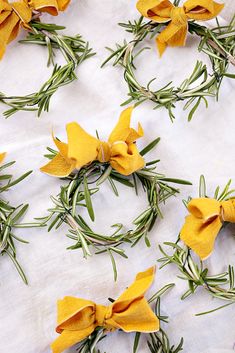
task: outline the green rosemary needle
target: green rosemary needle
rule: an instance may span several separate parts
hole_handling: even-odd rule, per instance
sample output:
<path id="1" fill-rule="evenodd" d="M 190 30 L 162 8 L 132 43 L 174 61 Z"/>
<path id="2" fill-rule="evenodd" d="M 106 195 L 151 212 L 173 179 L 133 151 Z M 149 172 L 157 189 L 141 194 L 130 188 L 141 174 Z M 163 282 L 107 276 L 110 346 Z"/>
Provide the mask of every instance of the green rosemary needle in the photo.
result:
<path id="1" fill-rule="evenodd" d="M 217 27 L 211 29 L 193 22 L 189 22 L 189 32 L 200 37 L 201 39 L 198 49 L 208 55 L 211 63 L 211 72 L 206 65 L 199 61 L 197 61 L 190 77 L 185 79 L 178 87 L 174 87 L 172 82 L 167 83 L 164 87 L 161 87 L 156 90 L 151 90 L 151 85 L 155 79 L 150 80 L 145 86 L 140 83 L 136 76 L 135 58 L 149 47 L 138 49 L 146 37 L 154 38 L 164 27 L 164 24 L 158 24 L 152 21 L 145 22 L 142 16 L 136 21 L 118 24 L 134 36 L 128 43 L 125 39 L 123 44 L 116 44 L 116 49 L 107 48 L 111 53 L 102 65 L 102 67 L 111 60 L 113 60 L 113 66 L 120 65 L 123 69 L 123 75 L 128 87 L 128 99 L 122 105 L 133 103 L 137 105 L 145 101 L 149 100 L 154 103 L 154 109 L 165 107 L 168 111 L 169 117 L 173 121 L 175 117 L 173 111 L 177 102 L 182 101 L 185 103 L 183 110 L 190 108 L 188 119 L 190 121 L 200 104 L 203 103 L 208 107 L 208 97 L 215 97 L 218 101 L 219 92 L 222 81 L 225 76 L 234 79 L 235 75 L 228 72 L 229 64 L 235 65 L 235 59 L 234 55 L 235 49 L 235 15 L 228 26 L 220 26 L 217 19 Z"/>
<path id="2" fill-rule="evenodd" d="M 65 29 L 65 27 L 52 24 L 47 24 L 37 21 L 32 21 L 30 24 L 31 30 L 25 40 L 19 41 L 22 43 L 35 44 L 45 46 L 48 51 L 48 65 L 53 65 L 54 67 L 51 76 L 41 87 L 38 92 L 32 93 L 25 96 L 10 96 L 0 93 L 0 101 L 11 108 L 7 110 L 2 114 L 7 118 L 19 111 L 37 111 L 39 117 L 44 110 L 48 112 L 51 98 L 59 88 L 72 82 L 77 79 L 76 72 L 77 67 L 85 60 L 94 55 L 91 48 L 89 48 L 89 43 L 85 42 L 79 34 L 73 37 L 60 34 L 57 32 Z M 55 64 L 56 51 L 59 50 L 63 55 L 66 63 L 62 66 Z"/>
<path id="3" fill-rule="evenodd" d="M 17 179 L 13 179 L 12 175 L 8 174 L 2 174 L 2 171 L 14 164 L 16 162 L 11 162 L 0 166 L 0 233 L 0 255 L 8 255 L 25 284 L 27 284 L 27 279 L 25 274 L 22 268 L 17 259 L 16 248 L 16 242 L 29 243 L 22 239 L 15 234 L 15 229 L 20 228 L 26 228 L 39 227 L 42 225 L 39 223 L 21 223 L 20 221 L 24 216 L 28 208 L 28 204 L 24 205 L 22 204 L 16 207 L 11 205 L 8 201 L 6 201 L 3 195 L 7 191 L 12 187 L 22 181 L 31 174 L 31 171 L 24 174 Z"/>
<path id="4" fill-rule="evenodd" d="M 175 264 L 180 271 L 180 275 L 178 277 L 188 282 L 189 289 L 182 295 L 181 299 L 185 299 L 196 292 L 197 288 L 201 287 L 214 297 L 228 302 L 226 304 L 203 313 L 196 314 L 196 316 L 210 313 L 235 303 L 235 279 L 233 266 L 229 265 L 227 271 L 216 275 L 211 275 L 208 269 L 204 266 L 202 261 L 195 261 L 192 256 L 190 248 L 186 246 L 179 246 L 179 238 L 175 243 L 167 242 L 163 243 L 170 248 L 172 253 L 168 254 L 163 248 L 162 246 L 159 246 L 160 251 L 164 256 L 157 261 L 162 264 L 161 268 L 169 264 Z M 220 202 L 231 198 L 235 191 L 230 189 L 231 179 L 220 193 L 219 185 L 216 189 L 213 197 Z M 205 178 L 201 175 L 199 189 L 199 197 L 208 197 L 206 194 L 206 187 Z M 187 206 L 187 203 L 192 199 L 190 198 L 183 203 Z"/>
<path id="5" fill-rule="evenodd" d="M 183 184 L 188 185 L 191 183 L 179 179 L 167 178 L 162 174 L 157 173 L 155 170 L 159 160 L 147 162 L 145 167 L 129 176 L 125 176 L 112 169 L 108 163 L 101 163 L 96 161 L 82 168 L 77 172 L 64 179 L 65 183 L 61 188 L 60 193 L 55 197 L 50 197 L 53 203 L 53 207 L 49 209 L 49 216 L 39 220 L 48 225 L 49 232 L 53 228 L 58 229 L 64 222 L 69 227 L 67 237 L 76 243 L 69 247 L 70 250 L 82 249 L 85 258 L 92 255 L 90 249 L 92 246 L 96 254 L 107 252 L 110 256 L 113 268 L 115 281 L 117 277 L 117 270 L 114 255 L 118 255 L 127 258 L 122 245 L 128 243 L 133 247 L 143 238 L 147 246 L 150 246 L 148 235 L 158 218 L 162 216 L 160 205 L 165 202 L 168 198 L 177 194 L 179 190 L 170 184 Z M 122 183 L 126 186 L 134 189 L 137 195 L 140 186 L 145 191 L 148 202 L 148 207 L 133 222 L 133 227 L 127 231 L 123 229 L 123 225 L 119 223 L 113 226 L 114 230 L 111 235 L 103 234 L 98 233 L 91 228 L 80 214 L 79 206 L 85 207 L 92 221 L 95 217 L 92 202 L 92 195 L 99 191 L 99 185 L 105 181 L 109 182 L 114 193 L 118 195 L 116 182 Z M 160 140 L 156 139 L 145 148 L 141 153 L 143 155 L 147 154 Z M 55 155 L 56 151 L 49 149 L 50 154 L 46 157 L 51 158 Z"/>

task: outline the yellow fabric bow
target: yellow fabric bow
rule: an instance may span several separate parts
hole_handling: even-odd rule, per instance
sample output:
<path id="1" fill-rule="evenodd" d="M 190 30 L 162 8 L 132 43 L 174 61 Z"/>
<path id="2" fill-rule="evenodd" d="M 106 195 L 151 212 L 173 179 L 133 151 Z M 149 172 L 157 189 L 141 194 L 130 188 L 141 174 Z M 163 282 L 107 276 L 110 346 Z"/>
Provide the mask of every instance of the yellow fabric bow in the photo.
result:
<path id="1" fill-rule="evenodd" d="M 133 284 L 114 302 L 108 306 L 98 305 L 91 301 L 72 297 L 66 297 L 62 300 L 58 300 L 58 325 L 55 330 L 61 334 L 51 345 L 52 353 L 61 353 L 66 349 L 86 338 L 94 331 L 96 327 L 103 327 L 107 331 L 112 331 L 120 329 L 126 332 L 154 332 L 159 330 L 159 320 L 153 312 L 144 296 L 145 293 L 152 283 L 154 278 L 155 266 L 146 271 L 138 274 Z"/>
<path id="2" fill-rule="evenodd" d="M 135 141 L 139 138 L 143 136 L 143 130 L 140 123 L 137 131 L 130 127 L 131 114 L 134 107 L 130 107 L 123 111 L 117 124 L 109 137 L 108 142 L 104 142 L 92 136 L 82 129 L 80 125 L 75 122 L 67 124 L 67 128 L 68 144 L 61 142 L 53 137 L 55 143 L 59 151 L 57 155 L 47 164 L 40 169 L 43 172 L 56 177 L 67 177 L 74 169 L 78 169 L 96 160 L 103 162 L 109 162 L 112 167 L 120 173 L 124 175 L 129 175 L 143 167 L 145 163 L 143 158 L 139 153 L 136 146 Z"/>
<path id="3" fill-rule="evenodd" d="M 176 46 L 183 46 L 185 45 L 188 28 L 188 20 L 209 20 L 217 16 L 223 8 L 224 4 L 219 4 L 212 0 L 189 0 L 184 3 L 182 7 L 176 7 L 168 0 L 139 0 L 137 3 L 137 8 L 142 15 L 158 23 L 169 23 L 164 30 L 160 33 L 156 39 L 156 41 L 160 56 L 162 55 L 168 45 L 173 47 Z"/>
<path id="4" fill-rule="evenodd" d="M 6 153 L 0 153 L 0 163 L 3 162 L 4 159 L 6 155 Z"/>
<path id="5" fill-rule="evenodd" d="M 35 11 L 45 12 L 49 13 L 53 15 L 57 15 L 59 11 L 64 11 L 69 4 L 70 0 L 24 0 L 16 2 L 9 3 L 8 0 L 0 0 L 0 59 L 2 58 L 5 52 L 7 44 L 14 40 L 18 34 L 21 26 L 26 29 L 30 29 L 30 26 L 28 24 L 32 18 L 32 11 L 37 10 Z"/>
<path id="6" fill-rule="evenodd" d="M 14 40 L 18 34 L 21 26 L 28 28 L 28 24 L 31 20 L 32 14 L 31 10 L 25 2 L 16 2 L 10 3 L 6 0 L 0 0 L 0 59 L 3 57 L 7 44 Z"/>
<path id="7" fill-rule="evenodd" d="M 214 199 L 204 198 L 200 198 L 191 200 L 188 205 L 188 209 L 191 214 L 187 217 L 184 225 L 180 233 L 180 237 L 183 242 L 188 246 L 203 260 L 207 258 L 212 252 L 214 247 L 214 243 L 217 236 L 224 222 L 230 222 L 235 223 L 235 199 L 220 202 Z"/>

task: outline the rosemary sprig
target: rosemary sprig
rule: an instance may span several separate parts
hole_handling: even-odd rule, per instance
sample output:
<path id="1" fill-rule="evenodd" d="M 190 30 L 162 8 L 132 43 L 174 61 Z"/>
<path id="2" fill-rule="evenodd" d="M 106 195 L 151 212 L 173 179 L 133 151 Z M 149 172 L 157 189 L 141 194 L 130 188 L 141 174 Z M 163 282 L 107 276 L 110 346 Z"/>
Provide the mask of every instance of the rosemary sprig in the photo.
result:
<path id="1" fill-rule="evenodd" d="M 24 205 L 22 204 L 16 207 L 9 204 L 10 203 L 3 198 L 3 194 L 7 191 L 12 187 L 22 181 L 31 174 L 31 171 L 24 174 L 20 177 L 14 180 L 11 174 L 2 174 L 2 171 L 14 164 L 16 162 L 11 162 L 0 166 L 0 232 L 0 255 L 8 255 L 25 284 L 27 284 L 27 279 L 25 274 L 22 268 L 17 259 L 16 248 L 16 242 L 28 243 L 28 242 L 18 237 L 15 233 L 15 229 L 20 228 L 26 228 L 39 227 L 42 225 L 39 223 L 20 223 L 20 221 L 24 216 L 28 208 L 28 204 Z"/>
<path id="2" fill-rule="evenodd" d="M 235 59 L 234 55 L 235 51 L 235 15 L 228 26 L 220 26 L 217 20 L 218 26 L 212 29 L 206 27 L 193 22 L 189 22 L 189 31 L 201 38 L 198 50 L 203 52 L 208 55 L 211 63 L 211 73 L 207 66 L 200 61 L 196 62 L 194 69 L 190 77 L 186 79 L 176 88 L 171 82 L 155 90 L 150 87 L 155 79 L 150 80 L 144 87 L 138 80 L 135 73 L 135 58 L 149 47 L 138 49 L 146 37 L 154 38 L 163 29 L 165 25 L 150 21 L 145 22 L 142 16 L 133 22 L 123 23 L 118 24 L 134 37 L 129 43 L 125 39 L 123 44 L 116 44 L 116 49 L 108 48 L 106 49 L 112 53 L 105 61 L 102 66 L 114 59 L 113 66 L 120 65 L 123 69 L 124 78 L 128 86 L 128 93 L 129 99 L 121 105 L 133 103 L 137 105 L 149 100 L 154 103 L 154 109 L 165 107 L 168 111 L 169 117 L 173 121 L 175 117 L 173 111 L 178 101 L 185 101 L 184 110 L 190 109 L 188 116 L 189 122 L 201 103 L 205 103 L 206 107 L 208 106 L 207 97 L 214 97 L 218 101 L 220 87 L 224 77 L 235 78 L 235 75 L 228 73 L 229 64 L 235 65 Z"/>
<path id="3" fill-rule="evenodd" d="M 196 314 L 196 316 L 210 313 L 235 303 L 235 285 L 234 266 L 229 265 L 227 271 L 216 275 L 211 275 L 208 269 L 204 265 L 202 261 L 196 261 L 191 254 L 191 249 L 184 245 L 180 247 L 179 243 L 179 238 L 175 243 L 167 242 L 163 243 L 171 249 L 172 253 L 168 254 L 161 246 L 158 247 L 164 256 L 157 261 L 161 263 L 161 268 L 169 264 L 175 264 L 180 272 L 180 276 L 178 277 L 188 282 L 189 289 L 182 295 L 181 299 L 185 299 L 196 292 L 197 288 L 201 287 L 214 297 L 227 301 L 227 304 L 206 312 Z M 235 191 L 230 189 L 231 179 L 220 193 L 219 185 L 216 189 L 213 197 L 217 200 L 221 201 L 230 199 Z M 204 177 L 201 175 L 199 189 L 199 197 L 206 197 L 206 185 Z M 186 201 L 184 201 L 185 205 L 192 199 L 190 198 Z"/>
<path id="4" fill-rule="evenodd" d="M 84 41 L 80 35 L 77 35 L 73 37 L 60 34 L 57 32 L 65 29 L 65 27 L 52 24 L 47 24 L 37 21 L 32 21 L 30 24 L 31 30 L 25 40 L 22 40 L 21 43 L 35 44 L 47 47 L 48 53 L 48 65 L 52 64 L 54 67 L 51 76 L 41 87 L 38 92 L 32 93 L 25 96 L 9 96 L 0 92 L 0 101 L 11 108 L 7 110 L 2 114 L 7 118 L 19 111 L 37 111 L 39 117 L 43 111 L 49 111 L 49 107 L 52 96 L 54 95 L 59 88 L 72 82 L 77 79 L 76 72 L 77 67 L 85 60 L 94 55 L 91 48 L 89 48 L 89 43 Z M 60 51 L 65 60 L 65 64 L 62 66 L 55 64 L 56 51 Z"/>
<path id="5" fill-rule="evenodd" d="M 49 232 L 53 228 L 58 229 L 64 222 L 69 227 L 67 237 L 73 240 L 75 244 L 69 247 L 70 250 L 82 249 L 85 258 L 91 256 L 90 247 L 94 249 L 96 254 L 107 252 L 110 256 L 114 273 L 114 278 L 117 279 L 117 271 L 114 254 L 127 258 L 125 251 L 122 247 L 123 244 L 128 243 L 133 247 L 143 238 L 147 246 L 150 246 L 148 234 L 154 225 L 158 217 L 163 217 L 159 206 L 163 203 L 170 197 L 177 194 L 179 190 L 169 184 L 173 183 L 189 185 L 191 183 L 179 179 L 167 178 L 162 174 L 157 173 L 155 170 L 159 159 L 146 164 L 146 167 L 126 177 L 113 170 L 108 163 L 101 163 L 96 161 L 82 168 L 77 172 L 64 179 L 65 183 L 61 188 L 60 193 L 55 197 L 51 197 L 53 203 L 53 207 L 49 209 L 49 215 L 40 220 L 47 224 Z M 116 186 L 116 182 L 122 183 L 128 187 L 134 188 L 137 195 L 140 185 L 146 193 L 147 199 L 149 204 L 146 210 L 139 215 L 133 222 L 133 229 L 126 231 L 121 223 L 111 226 L 115 229 L 111 235 L 104 234 L 100 234 L 93 230 L 91 228 L 80 214 L 80 206 L 85 207 L 92 221 L 94 219 L 94 212 L 92 204 L 92 195 L 99 191 L 100 184 L 106 181 L 109 182 L 114 193 L 118 196 L 118 191 Z M 144 149 L 141 153 L 143 155 L 149 152 L 159 142 L 158 138 Z M 52 158 L 56 152 L 49 148 L 50 153 L 47 157 Z"/>
<path id="6" fill-rule="evenodd" d="M 143 336 L 147 337 L 147 345 L 151 353 L 177 353 L 182 351 L 183 343 L 183 339 L 182 337 L 177 347 L 170 345 L 170 341 L 165 331 L 161 327 L 158 332 L 145 335 Z M 98 327 L 90 336 L 78 344 L 77 351 L 79 353 L 102 353 L 97 347 L 98 343 L 106 337 L 105 330 L 102 328 Z M 148 302 L 151 303 L 155 301 L 154 305 L 154 309 L 155 313 L 159 320 L 164 322 L 168 322 L 168 317 L 161 315 L 160 310 L 160 297 L 175 285 L 171 283 L 167 285 L 162 288 L 156 293 L 153 296 Z M 133 345 L 133 353 L 137 353 L 141 333 L 136 333 Z"/>

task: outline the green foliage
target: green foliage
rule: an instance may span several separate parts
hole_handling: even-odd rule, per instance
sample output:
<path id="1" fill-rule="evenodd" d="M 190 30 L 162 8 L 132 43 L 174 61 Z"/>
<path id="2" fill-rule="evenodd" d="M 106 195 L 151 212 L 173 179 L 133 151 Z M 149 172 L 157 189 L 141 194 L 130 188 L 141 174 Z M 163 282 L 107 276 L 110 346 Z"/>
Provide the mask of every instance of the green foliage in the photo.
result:
<path id="1" fill-rule="evenodd" d="M 96 254 L 107 252 L 110 256 L 113 267 L 115 280 L 117 277 L 117 272 L 114 255 L 118 255 L 126 258 L 125 250 L 122 245 L 129 244 L 132 248 L 143 238 L 147 246 L 150 246 L 148 235 L 158 218 L 162 216 L 160 205 L 165 202 L 168 198 L 177 194 L 179 190 L 170 184 L 182 184 L 189 185 L 190 183 L 186 181 L 172 178 L 167 178 L 162 174 L 155 172 L 158 161 L 146 163 L 145 167 L 129 176 L 125 176 L 112 169 L 108 163 L 101 163 L 97 161 L 85 166 L 75 173 L 64 179 L 65 183 L 61 188 L 60 193 L 55 197 L 51 197 L 53 203 L 53 207 L 49 209 L 49 215 L 41 220 L 48 225 L 49 232 L 53 228 L 58 229 L 64 222 L 69 228 L 67 236 L 76 243 L 68 248 L 72 250 L 82 249 L 85 258 L 91 255 L 90 246 L 94 249 Z M 92 202 L 92 196 L 99 191 L 99 185 L 108 181 L 115 195 L 118 195 L 118 190 L 116 184 L 120 183 L 130 188 L 134 189 L 137 195 L 140 187 L 145 191 L 149 207 L 133 220 L 133 227 L 126 231 L 121 223 L 112 226 L 113 230 L 112 235 L 102 234 L 98 233 L 91 228 L 80 214 L 81 207 L 85 207 L 92 221 L 95 217 Z M 145 154 L 155 147 L 157 139 L 147 146 L 141 153 Z M 50 154 L 46 157 L 52 158 L 55 154 L 54 150 L 49 149 Z"/>
<path id="2" fill-rule="evenodd" d="M 218 26 L 212 29 L 199 25 L 193 21 L 189 22 L 189 32 L 196 35 L 201 39 L 198 50 L 203 52 L 209 56 L 211 64 L 211 73 L 206 66 L 201 61 L 197 61 L 193 71 L 189 78 L 185 79 L 178 87 L 174 87 L 172 81 L 157 90 L 152 90 L 151 86 L 155 78 L 149 81 L 146 85 L 142 85 L 138 80 L 136 76 L 135 58 L 144 51 L 150 49 L 146 47 L 138 49 L 146 38 L 150 37 L 152 39 L 164 29 L 165 24 L 158 24 L 152 21 L 145 22 L 143 16 L 137 21 L 128 21 L 128 23 L 119 23 L 120 26 L 133 35 L 133 39 L 128 42 L 125 39 L 123 44 L 116 44 L 116 49 L 108 48 L 106 49 L 112 53 L 105 61 L 102 66 L 113 59 L 113 66 L 120 65 L 123 69 L 124 78 L 128 86 L 128 94 L 129 98 L 122 105 L 133 103 L 137 105 L 149 100 L 154 103 L 154 109 L 165 107 L 168 111 L 171 121 L 175 118 L 173 111 L 177 102 L 181 101 L 185 102 L 184 110 L 190 109 L 188 116 L 189 122 L 202 102 L 208 107 L 207 97 L 215 97 L 218 101 L 219 92 L 222 81 L 224 77 L 235 78 L 235 75 L 228 73 L 229 64 L 235 65 L 234 49 L 235 45 L 235 38 L 234 34 L 235 26 L 235 16 L 228 26 Z"/>
<path id="3" fill-rule="evenodd" d="M 14 186 L 24 180 L 32 171 L 26 173 L 17 179 L 13 179 L 13 175 L 2 173 L 4 170 L 14 164 L 14 162 L 10 162 L 0 167 L 0 233 L 0 255 L 7 255 L 11 259 L 23 281 L 27 284 L 27 279 L 25 274 L 17 259 L 16 246 L 16 242 L 29 243 L 15 235 L 15 230 L 18 228 L 25 228 L 38 227 L 42 225 L 38 223 L 21 223 L 20 221 L 24 216 L 28 208 L 28 204 L 24 205 L 22 204 L 16 207 L 11 205 L 8 201 L 5 200 L 5 195 L 6 191 L 8 191 Z"/>
<path id="4" fill-rule="evenodd" d="M 3 115 L 7 118 L 19 111 L 37 111 L 39 117 L 43 111 L 49 111 L 50 102 L 52 97 L 60 87 L 72 83 L 77 77 L 75 72 L 78 66 L 85 60 L 94 55 L 89 47 L 89 43 L 85 42 L 79 34 L 73 37 L 60 34 L 57 32 L 65 29 L 65 27 L 52 24 L 47 24 L 37 21 L 30 22 L 31 30 L 25 40 L 22 40 L 21 43 L 34 44 L 45 46 L 48 50 L 48 65 L 52 64 L 54 66 L 51 76 L 41 87 L 38 92 L 32 93 L 25 96 L 10 96 L 0 93 L 0 101 L 10 107 Z M 62 66 L 55 64 L 56 51 L 60 51 L 64 57 L 66 63 Z"/>

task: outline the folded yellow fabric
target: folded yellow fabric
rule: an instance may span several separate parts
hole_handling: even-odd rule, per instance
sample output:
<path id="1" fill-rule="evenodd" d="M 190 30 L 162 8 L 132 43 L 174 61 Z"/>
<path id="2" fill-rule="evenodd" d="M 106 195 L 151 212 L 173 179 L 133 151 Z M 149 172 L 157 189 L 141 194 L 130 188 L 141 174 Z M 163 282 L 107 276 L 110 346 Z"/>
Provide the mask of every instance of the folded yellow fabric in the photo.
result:
<path id="1" fill-rule="evenodd" d="M 67 128 L 68 144 L 61 142 L 53 137 L 55 143 L 59 151 L 57 155 L 47 164 L 40 169 L 43 172 L 56 177 L 67 177 L 74 169 L 78 169 L 96 160 L 109 163 L 115 170 L 124 175 L 129 175 L 143 167 L 145 163 L 143 158 L 139 153 L 135 143 L 137 139 L 143 136 L 143 130 L 140 123 L 137 131 L 130 127 L 131 114 L 134 107 L 131 107 L 124 110 L 121 114 L 119 121 L 109 137 L 108 142 L 103 142 L 87 133 L 80 125 L 75 122 L 67 124 Z"/>
<path id="2" fill-rule="evenodd" d="M 3 162 L 3 161 L 5 157 L 6 153 L 0 153 L 0 163 Z"/>
<path id="3" fill-rule="evenodd" d="M 86 338 L 94 331 L 96 327 L 101 327 L 108 331 L 112 331 L 120 329 L 126 332 L 155 332 L 159 330 L 159 320 L 150 307 L 147 301 L 144 297 L 145 293 L 152 283 L 154 278 L 155 266 L 146 271 L 138 274 L 134 282 L 118 299 L 108 306 L 98 305 L 91 301 L 72 297 L 66 297 L 62 300 L 58 300 L 58 325 L 55 330 L 61 335 L 51 344 L 52 353 L 61 353 L 66 349 Z"/>
<path id="4" fill-rule="evenodd" d="M 180 235 L 181 240 L 188 246 L 203 260 L 209 256 L 213 250 L 215 240 L 224 222 L 230 222 L 235 223 L 235 199 L 220 202 L 214 199 L 206 198 L 200 198 L 189 201 L 188 208 L 190 215 L 186 217 L 185 223 L 181 230 Z"/>
<path id="5" fill-rule="evenodd" d="M 21 26 L 26 27 L 31 20 L 32 14 L 31 10 L 25 2 L 16 2 L 10 3 L 6 0 L 0 0 L 0 59 L 2 58 L 5 52 L 7 44 L 14 40 L 18 34 Z"/>
<path id="6" fill-rule="evenodd" d="M 64 11 L 67 7 L 70 1 L 71 0 L 23 0 L 16 2 L 9 3 L 8 0 L 0 0 L 0 59 L 2 58 L 5 52 L 7 44 L 14 40 L 19 33 L 20 27 L 25 27 L 23 28 L 28 29 L 31 27 L 28 25 L 32 18 L 32 14 L 34 10 L 42 12 L 46 12 L 53 15 L 57 15 L 59 11 Z"/>
<path id="7" fill-rule="evenodd" d="M 54 16 L 57 16 L 59 11 L 63 11 L 66 10 L 66 9 L 69 4 L 71 0 L 24 0 L 32 10 L 36 10 L 42 12 L 46 12 Z"/>
<path id="8" fill-rule="evenodd" d="M 185 44 L 188 28 L 188 20 L 209 20 L 215 17 L 220 13 L 224 6 L 212 0 L 189 0 L 184 3 L 182 7 L 176 7 L 168 0 L 138 0 L 137 4 L 137 8 L 142 15 L 158 23 L 168 23 L 165 29 L 160 33 L 156 39 L 156 41 L 160 56 L 162 55 L 168 45 L 173 47 L 176 46 L 184 46 Z"/>

